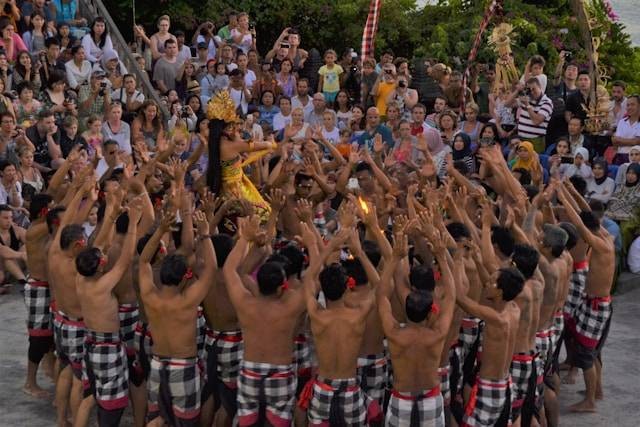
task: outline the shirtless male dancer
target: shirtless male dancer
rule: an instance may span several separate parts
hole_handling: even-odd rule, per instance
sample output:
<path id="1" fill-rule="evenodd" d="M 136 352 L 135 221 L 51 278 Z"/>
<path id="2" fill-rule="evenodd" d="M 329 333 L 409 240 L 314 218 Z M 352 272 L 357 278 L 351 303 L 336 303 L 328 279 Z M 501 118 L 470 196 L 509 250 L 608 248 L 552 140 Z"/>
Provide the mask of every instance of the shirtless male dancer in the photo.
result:
<path id="1" fill-rule="evenodd" d="M 29 277 L 24 288 L 24 296 L 28 314 L 27 325 L 29 337 L 27 376 L 23 389 L 26 393 L 36 397 L 45 397 L 49 394 L 39 386 L 36 380 L 38 367 L 45 355 L 50 354 L 47 368 L 49 375 L 53 375 L 53 321 L 50 310 L 51 296 L 46 269 L 46 246 L 50 237 L 49 229 L 46 222 L 47 213 L 53 198 L 47 194 L 38 194 L 33 196 L 30 206 L 31 225 L 26 232 L 26 240 L 25 244 L 27 255 L 26 261 Z"/>
<path id="2" fill-rule="evenodd" d="M 437 231 L 433 231 L 428 237 L 431 250 L 438 263 L 440 271 L 440 280 L 434 291 L 426 290 L 414 290 L 409 293 L 404 302 L 404 308 L 407 324 L 400 324 L 393 315 L 390 299 L 393 291 L 393 286 L 387 272 L 388 268 L 393 270 L 397 264 L 407 253 L 407 237 L 402 234 L 396 234 L 393 255 L 390 265 L 385 267 L 378 293 L 378 310 L 385 334 L 389 342 L 389 350 L 394 370 L 393 388 L 387 410 L 385 424 L 389 426 L 413 426 L 428 425 L 436 427 L 443 427 L 445 423 L 443 398 L 440 389 L 438 368 L 454 312 L 456 293 L 453 275 L 449 266 L 447 250 Z"/>
<path id="3" fill-rule="evenodd" d="M 586 388 L 585 399 L 569 408 L 575 412 L 596 412 L 596 392 L 601 385 L 601 364 L 598 357 L 607 335 L 612 312 L 612 308 L 610 292 L 612 287 L 615 270 L 615 248 L 613 239 L 591 212 L 587 211 L 582 211 L 578 214 L 569 200 L 571 196 L 563 185 L 559 187 L 558 196 L 570 221 L 577 228 L 580 235 L 591 248 L 590 262 L 599 268 L 590 269 L 586 279 L 585 291 L 582 299 L 567 322 L 569 344 L 573 349 L 573 361 L 572 365 L 582 369 Z"/>
<path id="4" fill-rule="evenodd" d="M 204 423 L 208 417 L 210 425 L 215 413 L 216 426 L 230 426 L 236 411 L 237 385 L 240 364 L 243 354 L 243 339 L 237 316 L 226 290 L 222 270 L 227 258 L 233 247 L 233 238 L 226 234 L 216 234 L 211 237 L 217 259 L 218 270 L 216 272 L 216 278 L 204 299 L 202 303 L 205 318 L 208 326 L 207 335 L 205 340 L 207 381 L 203 391 L 203 408 L 201 420 Z M 214 401 L 205 404 L 210 398 Z"/>
<path id="5" fill-rule="evenodd" d="M 117 426 L 128 403 L 128 384 L 129 374 L 124 343 L 121 338 L 118 301 L 113 291 L 124 274 L 129 269 L 135 250 L 137 225 L 141 215 L 141 200 L 135 200 L 129 203 L 128 228 L 118 259 L 107 272 L 108 261 L 101 248 L 95 247 L 88 248 L 79 253 L 75 260 L 78 273 L 76 286 L 86 328 L 85 335 L 85 357 L 83 365 L 83 382 L 85 386 L 85 396 L 90 393 L 98 404 L 97 417 L 100 426 Z M 79 411 L 77 421 L 82 423 L 82 416 L 88 416 L 88 407 L 86 411 Z M 103 228 L 112 225 L 103 223 Z"/>
<path id="6" fill-rule="evenodd" d="M 467 313 L 478 317 L 485 321 L 483 332 L 483 350 L 479 372 L 468 402 L 466 406 L 462 426 L 507 426 L 510 406 L 509 393 L 510 384 L 509 372 L 519 324 L 520 310 L 514 299 L 518 296 L 524 286 L 524 277 L 515 267 L 499 269 L 492 274 L 490 282 L 485 284 L 484 292 L 491 305 L 482 305 L 469 299 L 464 292 L 456 292 L 456 301 Z"/>
<path id="7" fill-rule="evenodd" d="M 54 315 L 54 338 L 61 369 L 56 384 L 56 408 L 59 427 L 66 425 L 66 412 L 68 405 L 71 411 L 72 419 L 76 415 L 82 396 L 82 362 L 84 355 L 84 346 L 85 326 L 82 317 L 82 312 L 75 284 L 77 272 L 75 264 L 75 257 L 87 246 L 83 226 L 71 223 L 77 212 L 84 196 L 88 196 L 95 191 L 95 179 L 89 179 L 75 195 L 59 221 L 59 226 L 49 247 L 47 258 L 47 269 L 55 300 Z M 71 390 L 69 394 L 69 384 L 71 384 Z"/>
<path id="8" fill-rule="evenodd" d="M 522 292 L 514 299 L 520 309 L 520 317 L 514 350 L 510 369 L 513 386 L 513 395 L 511 399 L 511 421 L 513 426 L 517 427 L 521 425 L 521 412 L 526 399 L 532 399 L 535 394 L 534 361 L 536 352 L 535 339 L 543 293 L 543 285 L 536 276 L 540 254 L 534 247 L 526 244 L 516 244 L 512 258 L 516 268 L 524 275 L 525 283 Z"/>
<path id="9" fill-rule="evenodd" d="M 297 320 L 304 310 L 305 303 L 303 290 L 289 289 L 283 265 L 277 262 L 267 262 L 257 270 L 257 290 L 255 295 L 245 286 L 237 269 L 245 258 L 250 246 L 261 238 L 260 220 L 256 215 L 245 219 L 239 218 L 238 239 L 223 268 L 223 275 L 228 294 L 237 313 L 244 340 L 244 358 L 241 363 L 238 384 L 238 407 L 237 418 L 240 426 L 264 425 L 267 421 L 274 425 L 289 425 L 292 419 L 295 400 L 296 379 L 292 361 L 294 335 L 297 325 Z"/>
<path id="10" fill-rule="evenodd" d="M 152 268 L 150 262 L 157 250 L 162 236 L 170 230 L 174 216 L 166 213 L 160 225 L 148 242 L 139 259 L 139 279 L 140 293 L 153 337 L 152 357 L 148 382 L 149 395 L 148 416 L 151 425 L 161 426 L 165 421 L 172 425 L 193 426 L 197 425 L 200 412 L 200 391 L 201 375 L 197 360 L 196 327 L 198 312 L 198 306 L 207 294 L 214 279 L 217 267 L 214 249 L 209 234 L 209 226 L 204 213 L 197 211 L 193 214 L 197 232 L 196 252 L 197 256 L 197 265 L 202 267 L 199 277 L 194 281 L 195 275 L 190 268 L 184 255 L 170 254 L 162 260 L 159 286 L 155 286 Z"/>
<path id="11" fill-rule="evenodd" d="M 371 282 L 376 284 L 378 277 L 376 270 L 368 260 L 360 244 L 359 237 L 355 229 L 344 229 L 333 239 L 320 257 L 317 253 L 315 237 L 306 224 L 301 226 L 306 247 L 311 248 L 312 263 L 304 278 L 307 308 L 316 345 L 318 361 L 318 373 L 313 382 L 313 389 L 308 412 L 309 424 L 313 426 L 358 426 L 367 425 L 369 420 L 382 417 L 379 404 L 363 392 L 358 383 L 356 372 L 358 355 L 366 328 L 366 320 L 374 305 L 374 293 L 350 298 L 350 292 L 356 288 L 355 279 L 347 275 L 343 266 L 337 262 L 327 266 L 320 272 L 319 280 L 326 303 L 326 308 L 321 307 L 317 299 L 318 287 L 318 272 L 329 255 L 337 249 L 342 242 L 344 235 L 348 235 L 348 247 L 352 255 L 360 260 L 367 274 L 372 276 Z"/>

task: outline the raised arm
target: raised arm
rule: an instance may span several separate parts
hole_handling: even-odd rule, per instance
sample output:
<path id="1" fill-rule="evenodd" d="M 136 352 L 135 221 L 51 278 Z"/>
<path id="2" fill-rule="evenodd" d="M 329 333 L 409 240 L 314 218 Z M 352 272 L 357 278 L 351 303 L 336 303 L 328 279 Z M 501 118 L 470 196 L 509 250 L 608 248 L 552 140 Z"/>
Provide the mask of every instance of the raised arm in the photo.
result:
<path id="1" fill-rule="evenodd" d="M 152 269 L 151 262 L 158 250 L 158 247 L 162 238 L 170 229 L 175 220 L 175 214 L 170 212 L 165 212 L 160 224 L 145 246 L 139 258 L 139 283 L 141 296 L 145 296 L 152 292 L 155 288 Z"/>
<path id="2" fill-rule="evenodd" d="M 373 289 L 379 284 L 380 278 L 377 271 L 362 248 L 357 230 L 353 229 L 347 243 L 351 254 L 359 260 Z"/>
<path id="3" fill-rule="evenodd" d="M 140 219 L 142 211 L 142 202 L 138 199 L 134 199 L 129 205 L 129 223 L 127 233 L 122 246 L 120 256 L 113 266 L 106 274 L 101 277 L 100 282 L 113 289 L 120 280 L 126 271 L 130 268 L 131 262 L 135 254 L 137 230 L 137 225 Z"/>
<path id="4" fill-rule="evenodd" d="M 238 218 L 238 240 L 226 260 L 223 267 L 223 275 L 228 293 L 232 303 L 236 307 L 240 307 L 244 299 L 252 295 L 248 289 L 244 286 L 238 271 L 240 265 L 245 258 L 249 249 L 250 239 L 252 239 L 259 230 L 260 217 L 254 216 L 247 218 Z"/>
<path id="5" fill-rule="evenodd" d="M 206 219 L 205 213 L 198 209 L 193 215 L 193 221 L 196 226 L 198 235 L 197 240 L 197 247 L 198 257 L 204 267 L 197 281 L 187 288 L 184 293 L 187 305 L 197 305 L 205 298 L 215 278 L 215 273 L 217 269 L 217 261 L 215 252 L 209 231 L 209 225 Z"/>

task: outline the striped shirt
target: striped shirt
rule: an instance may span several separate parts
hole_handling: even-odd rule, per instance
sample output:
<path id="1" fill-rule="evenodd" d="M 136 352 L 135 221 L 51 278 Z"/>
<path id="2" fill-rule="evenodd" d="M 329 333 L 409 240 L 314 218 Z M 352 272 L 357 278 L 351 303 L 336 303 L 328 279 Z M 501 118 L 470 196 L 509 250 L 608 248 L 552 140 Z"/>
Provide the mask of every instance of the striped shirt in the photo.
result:
<path id="1" fill-rule="evenodd" d="M 544 116 L 544 121 L 537 125 L 535 125 L 531 117 L 528 109 L 522 108 L 520 109 L 518 117 L 518 136 L 525 138 L 533 138 L 545 136 L 550 117 L 553 111 L 553 103 L 550 98 L 543 94 L 541 98 L 537 100 L 531 99 L 530 104 L 536 114 L 540 114 Z"/>

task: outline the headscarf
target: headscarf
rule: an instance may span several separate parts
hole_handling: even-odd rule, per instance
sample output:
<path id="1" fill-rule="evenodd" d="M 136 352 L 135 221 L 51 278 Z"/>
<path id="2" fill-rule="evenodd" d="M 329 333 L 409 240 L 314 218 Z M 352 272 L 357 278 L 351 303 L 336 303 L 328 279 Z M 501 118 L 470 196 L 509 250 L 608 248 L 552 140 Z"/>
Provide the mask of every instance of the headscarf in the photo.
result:
<path id="1" fill-rule="evenodd" d="M 600 166 L 603 169 L 604 173 L 602 177 L 600 178 L 596 178 L 594 174 L 593 178 L 597 185 L 601 185 L 607 179 L 608 169 L 608 165 L 607 161 L 603 158 L 599 158 L 594 160 L 592 165 L 592 169 L 596 167 L 596 166 Z"/>
<path id="2" fill-rule="evenodd" d="M 589 153 L 587 149 L 583 147 L 578 147 L 580 148 L 576 148 L 574 157 L 575 159 L 575 156 L 580 155 L 585 163 L 589 161 Z"/>
<path id="3" fill-rule="evenodd" d="M 470 136 L 462 132 L 457 134 L 454 138 L 454 143 L 452 146 L 452 150 L 453 160 L 461 160 L 472 155 L 471 146 L 471 141 Z M 455 150 L 455 140 L 459 137 L 461 137 L 464 143 L 464 146 L 462 150 Z"/>
<path id="4" fill-rule="evenodd" d="M 626 173 L 632 172 L 635 173 L 638 178 L 635 183 L 629 183 L 626 177 L 625 178 L 625 186 L 628 187 L 633 187 L 637 186 L 640 181 L 640 164 L 635 163 L 631 163 L 628 167 Z"/>
<path id="5" fill-rule="evenodd" d="M 630 148 L 630 153 L 631 151 L 635 151 L 639 153 L 640 153 L 640 145 L 635 145 Z"/>
<path id="6" fill-rule="evenodd" d="M 529 154 L 529 159 L 525 161 L 518 156 L 515 162 L 512 167 L 512 170 L 520 168 L 531 171 L 541 172 L 541 167 L 538 155 L 535 151 L 532 143 L 528 141 L 523 141 L 518 145 L 517 150 L 521 148 L 526 149 Z"/>

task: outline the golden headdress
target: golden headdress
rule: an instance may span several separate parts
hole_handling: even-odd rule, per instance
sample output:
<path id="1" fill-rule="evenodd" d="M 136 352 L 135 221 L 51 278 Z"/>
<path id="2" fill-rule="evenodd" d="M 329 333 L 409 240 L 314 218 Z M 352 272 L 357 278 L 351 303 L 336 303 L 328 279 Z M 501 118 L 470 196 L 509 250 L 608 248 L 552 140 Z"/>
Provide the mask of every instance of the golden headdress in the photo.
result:
<path id="1" fill-rule="evenodd" d="M 222 120 L 228 123 L 232 123 L 238 121 L 238 117 L 236 113 L 236 107 L 228 91 L 226 90 L 221 90 L 214 95 L 209 101 L 207 107 L 207 118 L 210 120 Z"/>

